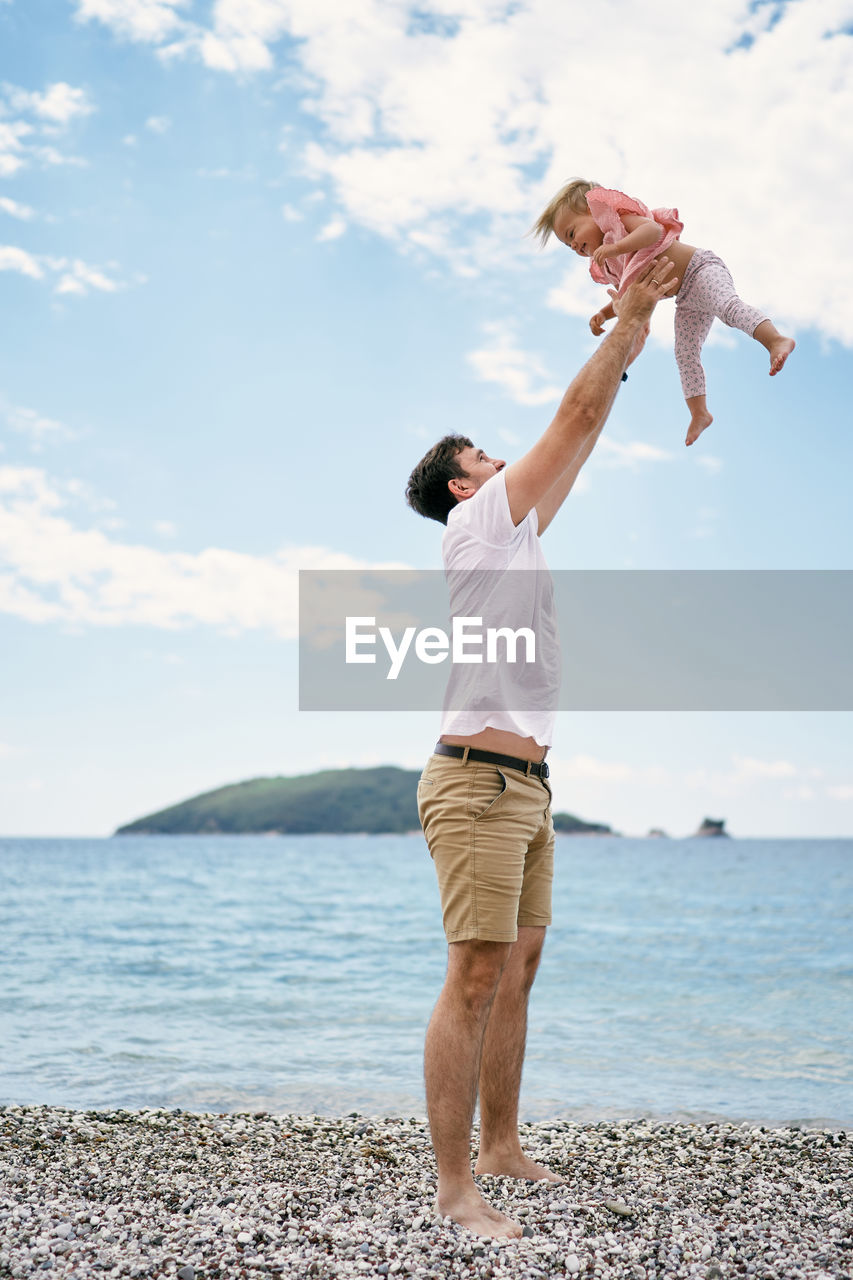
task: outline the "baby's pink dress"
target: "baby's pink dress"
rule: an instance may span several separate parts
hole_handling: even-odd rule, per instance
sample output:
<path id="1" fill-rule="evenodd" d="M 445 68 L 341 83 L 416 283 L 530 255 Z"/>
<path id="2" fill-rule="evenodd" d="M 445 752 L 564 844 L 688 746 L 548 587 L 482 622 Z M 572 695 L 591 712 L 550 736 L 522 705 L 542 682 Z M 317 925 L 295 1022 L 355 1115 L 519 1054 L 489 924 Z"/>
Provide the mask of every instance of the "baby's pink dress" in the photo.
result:
<path id="1" fill-rule="evenodd" d="M 591 216 L 604 234 L 604 244 L 611 244 L 623 239 L 628 233 L 622 221 L 621 214 L 630 214 L 652 219 L 663 227 L 663 236 L 653 245 L 608 259 L 600 266 L 593 261 L 590 265 L 590 275 L 597 283 L 614 285 L 620 296 L 648 263 L 662 253 L 681 233 L 684 224 L 679 220 L 677 208 L 659 208 L 651 210 L 641 202 L 626 195 L 620 191 L 596 187 L 589 191 L 586 197 Z"/>

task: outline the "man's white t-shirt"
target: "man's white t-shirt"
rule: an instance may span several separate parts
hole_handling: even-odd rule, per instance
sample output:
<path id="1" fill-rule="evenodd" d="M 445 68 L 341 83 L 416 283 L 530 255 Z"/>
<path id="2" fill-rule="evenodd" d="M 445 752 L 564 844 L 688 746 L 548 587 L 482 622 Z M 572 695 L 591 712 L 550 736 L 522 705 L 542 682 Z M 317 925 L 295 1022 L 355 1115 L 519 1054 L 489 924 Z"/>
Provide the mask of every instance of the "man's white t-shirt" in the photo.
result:
<path id="1" fill-rule="evenodd" d="M 529 651 L 522 642 L 516 643 L 516 662 L 507 661 L 508 647 L 498 640 L 496 662 L 452 664 L 441 724 L 441 733 L 468 737 L 490 726 L 533 739 L 544 748 L 552 745 L 560 678 L 560 658 L 553 585 L 540 545 L 537 510 L 533 508 L 517 527 L 512 523 L 504 469 L 485 482 L 473 496 L 459 503 L 450 511 L 442 545 L 442 554 L 450 591 L 451 617 L 482 617 L 484 628 L 530 629 L 535 637 L 535 662 L 523 661 Z"/>

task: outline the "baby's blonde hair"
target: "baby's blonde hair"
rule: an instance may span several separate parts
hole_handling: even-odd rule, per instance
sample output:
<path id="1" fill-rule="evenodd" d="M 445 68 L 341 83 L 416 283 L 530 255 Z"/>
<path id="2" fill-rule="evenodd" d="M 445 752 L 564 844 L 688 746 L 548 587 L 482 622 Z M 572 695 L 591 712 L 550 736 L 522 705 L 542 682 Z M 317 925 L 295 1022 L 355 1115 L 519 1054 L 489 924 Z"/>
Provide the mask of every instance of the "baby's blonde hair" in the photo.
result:
<path id="1" fill-rule="evenodd" d="M 565 207 L 579 214 L 589 213 L 589 209 L 586 200 L 586 193 L 600 185 L 596 182 L 575 178 L 564 184 L 548 204 L 528 234 L 536 236 L 544 247 L 553 232 L 556 217 Z"/>

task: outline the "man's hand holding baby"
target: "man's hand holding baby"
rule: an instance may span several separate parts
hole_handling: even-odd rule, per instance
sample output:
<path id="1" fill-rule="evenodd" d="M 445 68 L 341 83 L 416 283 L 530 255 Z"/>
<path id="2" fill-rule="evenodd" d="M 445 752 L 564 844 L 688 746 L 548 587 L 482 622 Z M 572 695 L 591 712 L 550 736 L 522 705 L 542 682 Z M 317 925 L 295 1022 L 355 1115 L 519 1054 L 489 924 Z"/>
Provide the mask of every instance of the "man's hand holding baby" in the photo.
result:
<path id="1" fill-rule="evenodd" d="M 644 324 L 650 317 L 657 303 L 677 290 L 679 282 L 674 263 L 669 259 L 663 256 L 650 263 L 619 298 L 614 290 L 609 290 L 617 319 L 629 321 L 641 320 Z"/>

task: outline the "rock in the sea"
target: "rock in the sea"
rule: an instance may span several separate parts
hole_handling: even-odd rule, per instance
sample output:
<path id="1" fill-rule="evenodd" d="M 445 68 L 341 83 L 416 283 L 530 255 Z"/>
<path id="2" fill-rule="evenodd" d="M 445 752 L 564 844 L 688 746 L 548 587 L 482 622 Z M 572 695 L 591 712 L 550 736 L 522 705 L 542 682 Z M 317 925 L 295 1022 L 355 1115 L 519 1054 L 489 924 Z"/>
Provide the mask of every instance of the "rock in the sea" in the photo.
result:
<path id="1" fill-rule="evenodd" d="M 729 834 L 725 829 L 725 819 L 717 820 L 705 817 L 696 832 L 694 833 L 696 837 L 723 837 L 728 838 Z"/>

